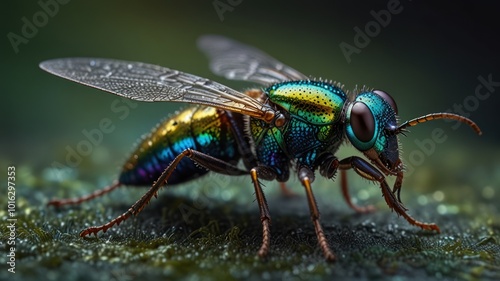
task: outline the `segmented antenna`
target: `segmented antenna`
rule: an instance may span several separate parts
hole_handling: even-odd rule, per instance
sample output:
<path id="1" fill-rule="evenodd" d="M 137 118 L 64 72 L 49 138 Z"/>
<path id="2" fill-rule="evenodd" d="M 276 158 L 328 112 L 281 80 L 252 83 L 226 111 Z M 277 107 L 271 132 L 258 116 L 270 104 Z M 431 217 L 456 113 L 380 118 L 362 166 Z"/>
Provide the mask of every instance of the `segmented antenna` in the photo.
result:
<path id="1" fill-rule="evenodd" d="M 404 132 L 405 128 L 417 125 L 418 124 L 433 120 L 440 119 L 447 119 L 456 120 L 466 124 L 470 126 L 478 135 L 482 135 L 482 132 L 478 125 L 470 119 L 457 114 L 451 113 L 431 113 L 405 122 L 395 129 L 396 134 Z"/>

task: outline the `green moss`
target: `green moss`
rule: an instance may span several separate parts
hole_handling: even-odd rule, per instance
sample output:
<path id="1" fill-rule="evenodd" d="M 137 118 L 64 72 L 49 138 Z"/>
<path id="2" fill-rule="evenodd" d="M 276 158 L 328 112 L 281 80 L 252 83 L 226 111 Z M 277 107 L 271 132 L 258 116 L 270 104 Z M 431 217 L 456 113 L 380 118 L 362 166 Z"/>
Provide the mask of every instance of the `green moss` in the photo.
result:
<path id="1" fill-rule="evenodd" d="M 417 218 L 438 223 L 442 230 L 441 234 L 431 233 L 414 228 L 393 213 L 381 202 L 376 201 L 377 188 L 367 189 L 380 210 L 372 214 L 358 215 L 344 206 L 338 192 L 332 195 L 331 182 L 317 183 L 315 191 L 322 213 L 322 221 L 328 240 L 339 260 L 332 264 L 324 261 L 310 220 L 306 201 L 300 193 L 293 198 L 284 198 L 277 192 L 272 192 L 272 183 L 266 189 L 272 216 L 272 240 L 270 256 L 263 260 L 255 256 L 261 242 L 261 227 L 257 206 L 253 201 L 251 189 L 236 192 L 227 202 L 208 192 L 212 187 L 198 187 L 205 179 L 175 191 L 166 190 L 137 216 L 97 236 L 79 238 L 79 232 L 87 227 L 104 223 L 122 213 L 146 189 L 125 189 L 80 206 L 57 209 L 44 206 L 49 194 L 59 187 L 40 178 L 18 188 L 17 213 L 16 278 L 24 280 L 37 280 L 40 275 L 69 280 L 127 280 L 133 278 L 152 278 L 220 280 L 251 279 L 323 280 L 327 277 L 350 279 L 383 279 L 389 276 L 402 280 L 425 278 L 441 278 L 475 280 L 500 279 L 500 244 L 498 212 L 488 201 L 481 201 L 479 196 L 475 198 L 475 211 L 468 210 L 469 200 L 464 204 L 454 203 L 460 208 L 457 212 L 438 214 L 444 202 L 435 200 L 429 195 L 426 200 L 406 199 L 411 214 Z M 0 211 L 2 241 L 6 241 L 9 234 L 6 227 L 6 211 Z M 354 179 L 349 182 L 355 186 L 364 186 L 366 182 Z M 405 188 L 404 196 L 416 195 L 415 191 Z M 242 185 L 237 179 L 234 183 L 235 188 Z M 5 270 L 0 275 L 2 279 L 8 275 Z M 90 186 L 82 182 L 77 186 Z"/>

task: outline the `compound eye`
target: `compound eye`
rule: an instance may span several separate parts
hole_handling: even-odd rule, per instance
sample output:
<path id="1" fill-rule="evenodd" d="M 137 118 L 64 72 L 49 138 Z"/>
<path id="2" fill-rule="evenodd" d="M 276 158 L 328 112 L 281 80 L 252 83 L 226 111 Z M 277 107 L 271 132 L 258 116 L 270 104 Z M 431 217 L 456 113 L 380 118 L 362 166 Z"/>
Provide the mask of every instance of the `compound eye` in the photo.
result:
<path id="1" fill-rule="evenodd" d="M 369 142 L 373 138 L 375 129 L 375 121 L 373 115 L 371 111 L 366 104 L 360 102 L 356 102 L 353 106 L 351 110 L 350 122 L 353 131 L 357 139 L 362 142 Z"/>
<path id="2" fill-rule="evenodd" d="M 397 115 L 398 113 L 398 111 L 396 103 L 392 97 L 387 93 L 383 91 L 379 90 L 374 90 L 373 93 L 376 94 L 385 100 L 392 108 Z"/>

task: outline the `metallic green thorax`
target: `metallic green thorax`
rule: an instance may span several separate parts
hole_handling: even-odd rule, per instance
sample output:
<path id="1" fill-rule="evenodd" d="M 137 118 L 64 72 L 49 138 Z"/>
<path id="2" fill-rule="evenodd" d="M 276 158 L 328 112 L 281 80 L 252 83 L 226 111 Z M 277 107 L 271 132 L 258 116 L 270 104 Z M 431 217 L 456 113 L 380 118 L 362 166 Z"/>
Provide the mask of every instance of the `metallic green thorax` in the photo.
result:
<path id="1" fill-rule="evenodd" d="M 312 81 L 293 81 L 276 84 L 264 90 L 270 102 L 284 109 L 290 117 L 288 122 L 282 127 L 273 127 L 257 119 L 250 119 L 250 130 L 255 146 L 257 157 L 263 165 L 274 168 L 279 181 L 286 181 L 289 176 L 290 160 L 296 160 L 298 165 L 305 165 L 312 168 L 318 165 L 317 160 L 323 153 L 336 151 L 342 141 L 343 131 L 343 125 L 340 121 L 343 109 L 347 96 L 340 88 L 326 82 Z"/>
<path id="2" fill-rule="evenodd" d="M 346 99 L 345 93 L 339 88 L 328 83 L 313 81 L 292 81 L 273 85 L 266 90 L 270 101 L 282 107 L 292 115 L 302 118 L 309 123 L 317 125 L 322 125 L 331 124 L 339 120 L 343 105 Z"/>

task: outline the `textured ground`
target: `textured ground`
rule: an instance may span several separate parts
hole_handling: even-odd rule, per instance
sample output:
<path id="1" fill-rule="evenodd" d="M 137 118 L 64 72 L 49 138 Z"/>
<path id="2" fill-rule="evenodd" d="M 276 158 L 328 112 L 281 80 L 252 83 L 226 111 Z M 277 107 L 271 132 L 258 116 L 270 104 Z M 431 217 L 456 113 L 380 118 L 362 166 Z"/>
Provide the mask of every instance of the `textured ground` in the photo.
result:
<path id="1" fill-rule="evenodd" d="M 387 209 L 377 187 L 350 174 L 351 185 L 360 185 L 366 188 L 353 188 L 353 195 L 364 198 L 360 204 L 371 202 L 379 209 L 376 213 L 360 215 L 353 212 L 342 201 L 337 183 L 317 180 L 315 189 L 327 238 L 339 259 L 334 265 L 325 262 L 319 249 L 309 215 L 303 190 L 292 181 L 291 186 L 296 196 L 288 199 L 279 193 L 277 185 L 269 183 L 266 188 L 272 215 L 272 245 L 269 258 L 262 260 L 255 257 L 261 238 L 261 226 L 249 179 L 240 178 L 228 181 L 225 177 L 210 176 L 186 185 L 166 190 L 136 218 L 130 219 L 118 227 L 98 236 L 82 239 L 77 234 L 86 227 L 103 223 L 127 209 L 132 202 L 142 194 L 143 189 L 127 188 L 98 200 L 77 207 L 56 209 L 43 206 L 49 197 L 56 196 L 79 195 L 94 189 L 91 183 L 74 179 L 59 183 L 49 181 L 46 173 L 37 178 L 27 166 L 18 169 L 16 275 L 8 275 L 9 280 L 38 280 L 39 276 L 46 276 L 48 280 L 57 280 L 63 277 L 67 280 L 131 280 L 137 278 L 165 277 L 186 280 L 281 279 L 292 280 L 322 280 L 329 276 L 353 280 L 395 277 L 399 280 L 430 278 L 481 280 L 500 278 L 500 224 L 497 207 L 492 203 L 499 195 L 487 188 L 481 193 L 472 191 L 466 186 L 455 186 L 455 193 L 425 191 L 421 196 L 407 187 L 403 193 L 411 214 L 420 220 L 437 222 L 442 230 L 441 234 L 431 233 L 414 228 Z M 6 227 L 6 213 L 2 209 L 2 244 L 9 233 Z M 228 186 L 223 191 L 215 185 Z M 0 275 L 6 277 L 8 273 L 4 269 Z"/>

